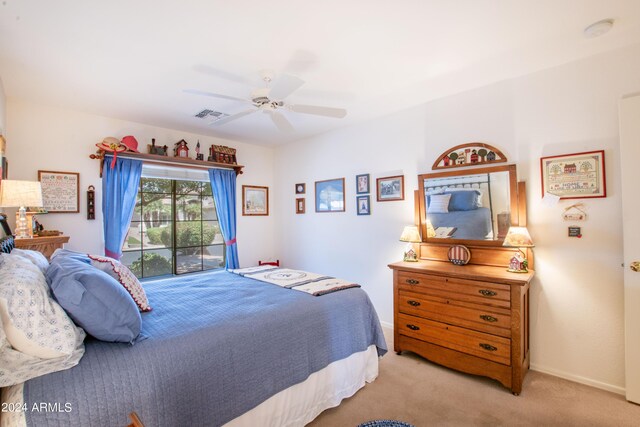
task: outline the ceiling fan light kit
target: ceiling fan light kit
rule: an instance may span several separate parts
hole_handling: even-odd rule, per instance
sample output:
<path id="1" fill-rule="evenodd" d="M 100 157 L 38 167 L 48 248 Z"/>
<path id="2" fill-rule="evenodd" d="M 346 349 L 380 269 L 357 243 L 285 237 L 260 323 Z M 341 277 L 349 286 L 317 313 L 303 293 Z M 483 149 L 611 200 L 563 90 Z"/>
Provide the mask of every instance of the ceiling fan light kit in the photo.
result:
<path id="1" fill-rule="evenodd" d="M 226 95 L 196 90 L 183 90 L 187 93 L 230 100 L 250 104 L 254 107 L 229 116 L 223 113 L 218 115 L 209 113 L 202 117 L 215 116 L 216 120 L 210 121 L 210 125 L 219 126 L 248 115 L 261 111 L 267 114 L 280 132 L 293 132 L 294 128 L 284 114 L 276 110 L 283 108 L 292 112 L 326 117 L 339 118 L 346 117 L 346 109 L 320 106 L 287 104 L 284 100 L 303 85 L 304 81 L 298 77 L 282 73 L 277 79 L 273 80 L 274 74 L 272 70 L 261 70 L 261 78 L 265 83 L 265 87 L 255 89 L 251 92 L 249 100 Z M 197 117 L 205 111 L 204 109 Z"/>

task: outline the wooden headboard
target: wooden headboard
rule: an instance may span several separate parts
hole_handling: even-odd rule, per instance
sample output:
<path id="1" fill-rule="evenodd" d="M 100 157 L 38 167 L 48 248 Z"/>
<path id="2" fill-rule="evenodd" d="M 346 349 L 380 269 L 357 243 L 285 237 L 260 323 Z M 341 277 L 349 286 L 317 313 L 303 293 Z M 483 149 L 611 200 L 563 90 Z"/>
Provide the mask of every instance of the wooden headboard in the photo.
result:
<path id="1" fill-rule="evenodd" d="M 7 253 L 11 252 L 11 250 L 15 247 L 15 243 L 8 223 L 6 215 L 0 213 L 0 224 L 1 228 L 0 233 L 0 252 Z"/>

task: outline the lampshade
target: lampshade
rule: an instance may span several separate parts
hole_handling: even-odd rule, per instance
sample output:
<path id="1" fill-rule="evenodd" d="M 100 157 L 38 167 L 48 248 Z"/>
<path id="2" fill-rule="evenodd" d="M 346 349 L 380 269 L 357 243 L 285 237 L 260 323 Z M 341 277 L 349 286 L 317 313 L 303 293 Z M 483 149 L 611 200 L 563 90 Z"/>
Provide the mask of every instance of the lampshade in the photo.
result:
<path id="1" fill-rule="evenodd" d="M 511 226 L 503 242 L 503 246 L 508 247 L 534 247 L 532 240 L 528 231 L 526 227 Z"/>
<path id="2" fill-rule="evenodd" d="M 399 241 L 414 243 L 418 243 L 422 241 L 417 226 L 405 226 Z"/>
<path id="3" fill-rule="evenodd" d="M 40 182 L 11 180 L 2 180 L 0 187 L 0 206 L 5 207 L 25 207 L 29 206 L 38 207 L 43 207 L 42 191 Z"/>

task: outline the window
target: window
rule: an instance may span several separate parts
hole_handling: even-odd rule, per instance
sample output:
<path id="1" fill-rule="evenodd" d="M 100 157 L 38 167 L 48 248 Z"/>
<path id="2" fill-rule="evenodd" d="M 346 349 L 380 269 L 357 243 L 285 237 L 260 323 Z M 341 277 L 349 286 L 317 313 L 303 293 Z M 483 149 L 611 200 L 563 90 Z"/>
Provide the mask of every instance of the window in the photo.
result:
<path id="1" fill-rule="evenodd" d="M 122 262 L 126 265 L 140 278 L 208 270 L 224 267 L 225 261 L 225 248 L 218 221 L 209 182 L 175 180 L 142 177 L 131 224 L 123 246 Z"/>

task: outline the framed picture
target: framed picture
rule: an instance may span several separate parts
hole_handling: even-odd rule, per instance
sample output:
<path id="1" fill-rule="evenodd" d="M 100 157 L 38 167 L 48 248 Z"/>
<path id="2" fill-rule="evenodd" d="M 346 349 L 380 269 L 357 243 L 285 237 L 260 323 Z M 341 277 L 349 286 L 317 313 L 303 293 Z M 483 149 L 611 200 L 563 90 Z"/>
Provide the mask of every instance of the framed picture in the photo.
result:
<path id="1" fill-rule="evenodd" d="M 305 212 L 305 199 L 303 198 L 296 198 L 296 214 L 304 214 Z"/>
<path id="2" fill-rule="evenodd" d="M 606 197 L 606 178 L 605 173 L 604 150 L 595 151 L 564 155 L 544 157 L 541 158 L 542 198 L 548 193 L 558 196 L 562 199 L 589 198 L 597 198 Z"/>
<path id="3" fill-rule="evenodd" d="M 362 174 L 356 176 L 356 189 L 357 189 L 356 193 L 359 194 L 366 194 L 370 193 L 369 174 Z"/>
<path id="4" fill-rule="evenodd" d="M 79 173 L 68 172 L 46 171 L 38 170 L 38 179 L 42 186 L 43 207 L 50 213 L 79 213 Z"/>
<path id="5" fill-rule="evenodd" d="M 404 200 L 404 176 L 393 176 L 389 177 L 377 178 L 377 201 L 380 202 L 385 201 L 389 201 Z"/>
<path id="6" fill-rule="evenodd" d="M 343 177 L 338 179 L 334 179 L 315 182 L 315 208 L 316 212 L 345 212 L 345 202 L 344 187 L 345 181 Z"/>
<path id="7" fill-rule="evenodd" d="M 366 195 L 362 196 L 358 196 L 356 197 L 357 209 L 357 215 L 370 215 L 370 197 L 369 195 Z"/>
<path id="8" fill-rule="evenodd" d="M 242 214 L 245 216 L 265 216 L 269 215 L 269 206 L 268 187 L 258 186 L 242 185 L 242 207 L 243 205 Z"/>
<path id="9" fill-rule="evenodd" d="M 295 193 L 298 194 L 305 194 L 306 190 L 306 184 L 304 183 L 299 183 L 295 185 Z"/>

